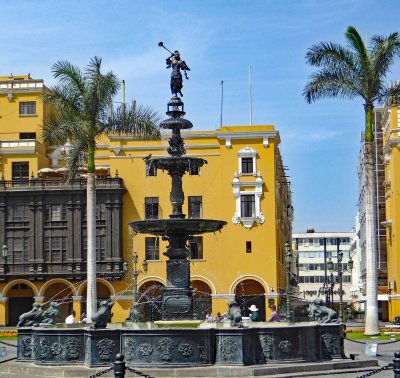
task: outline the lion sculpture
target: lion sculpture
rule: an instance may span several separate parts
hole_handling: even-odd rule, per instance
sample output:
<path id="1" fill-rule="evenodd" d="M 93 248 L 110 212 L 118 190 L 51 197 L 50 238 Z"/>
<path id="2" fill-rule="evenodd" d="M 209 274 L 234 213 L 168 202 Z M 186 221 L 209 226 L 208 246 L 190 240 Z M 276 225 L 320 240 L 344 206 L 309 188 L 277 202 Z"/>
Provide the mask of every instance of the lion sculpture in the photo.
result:
<path id="1" fill-rule="evenodd" d="M 228 304 L 228 319 L 231 321 L 230 324 L 231 327 L 237 327 L 241 328 L 243 327 L 242 322 L 242 317 L 240 308 L 236 302 L 237 301 L 230 301 Z"/>
<path id="2" fill-rule="evenodd" d="M 106 328 L 107 324 L 107 323 L 111 322 L 111 319 L 113 315 L 111 311 L 111 307 L 115 304 L 111 302 L 111 298 L 108 298 L 110 299 L 101 302 L 98 310 L 92 317 L 93 325 L 90 327 L 95 329 L 102 328 Z"/>
<path id="3" fill-rule="evenodd" d="M 323 306 L 323 303 L 321 299 L 317 298 L 309 303 L 309 316 L 312 320 L 317 321 L 320 323 L 338 323 L 339 321 L 336 312 L 332 309 L 329 308 L 325 306 Z"/>
<path id="4" fill-rule="evenodd" d="M 42 316 L 42 320 L 41 323 L 44 324 L 54 324 L 58 321 L 60 313 L 59 308 L 59 304 L 56 302 L 51 302 L 49 308 L 43 312 Z"/>
<path id="5" fill-rule="evenodd" d="M 17 325 L 17 327 L 21 327 L 38 326 L 42 319 L 42 313 L 41 306 L 39 303 L 35 303 L 32 305 L 32 309 L 28 312 L 24 313 L 19 317 L 19 321 Z"/>

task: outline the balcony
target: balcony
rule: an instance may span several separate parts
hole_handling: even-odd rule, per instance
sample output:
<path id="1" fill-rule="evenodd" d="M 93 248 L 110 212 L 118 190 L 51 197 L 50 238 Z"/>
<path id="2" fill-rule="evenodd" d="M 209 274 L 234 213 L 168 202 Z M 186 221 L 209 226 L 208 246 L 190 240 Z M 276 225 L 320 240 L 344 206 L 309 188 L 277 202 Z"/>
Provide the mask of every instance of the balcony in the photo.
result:
<path id="1" fill-rule="evenodd" d="M 0 153 L 3 155 L 22 154 L 20 153 L 30 154 L 35 153 L 37 148 L 40 143 L 33 139 L 25 139 L 21 140 L 10 140 L 0 141 Z"/>
<path id="2" fill-rule="evenodd" d="M 32 178 L 34 179 L 20 180 L 0 180 L 0 191 L 27 191 L 50 190 L 86 189 L 87 179 L 83 178 L 76 179 L 69 181 L 66 179 L 56 178 L 58 179 L 48 179 Z M 107 176 L 106 178 L 96 178 L 96 189 L 123 189 L 123 182 L 122 178 L 116 177 L 112 178 Z"/>
<path id="3" fill-rule="evenodd" d="M 54 263 L 44 262 L 40 263 L 36 262 L 8 263 L 3 260 L 0 264 L 0 282 L 6 282 L 20 278 L 27 279 L 31 281 L 44 281 L 55 277 L 62 278 L 69 280 L 81 280 L 86 278 L 86 262 L 72 262 Z M 124 273 L 124 266 L 121 258 L 121 261 L 115 262 L 107 262 L 105 261 L 97 262 L 96 267 L 97 277 L 100 277 L 110 281 L 119 280 L 121 279 Z"/>
<path id="4" fill-rule="evenodd" d="M 43 80 L 35 80 L 31 79 L 27 80 L 15 80 L 11 79 L 9 80 L 4 80 L 0 82 L 0 93 L 4 93 L 11 94 L 11 99 L 13 92 L 23 93 L 30 92 L 43 92 L 44 85 Z"/>

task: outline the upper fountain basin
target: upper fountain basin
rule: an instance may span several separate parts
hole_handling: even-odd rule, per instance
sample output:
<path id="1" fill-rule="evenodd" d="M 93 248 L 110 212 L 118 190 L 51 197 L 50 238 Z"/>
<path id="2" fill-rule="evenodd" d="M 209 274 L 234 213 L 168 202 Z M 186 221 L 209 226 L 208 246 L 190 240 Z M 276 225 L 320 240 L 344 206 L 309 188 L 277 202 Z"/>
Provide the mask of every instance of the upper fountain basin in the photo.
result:
<path id="1" fill-rule="evenodd" d="M 160 128 L 163 129 L 188 129 L 193 128 L 193 124 L 188 120 L 183 118 L 178 118 L 172 117 L 165 120 L 160 123 Z"/>
<path id="2" fill-rule="evenodd" d="M 155 167 L 162 170 L 167 170 L 172 168 L 179 167 L 184 168 L 185 171 L 192 169 L 196 169 L 199 168 L 205 164 L 207 164 L 207 161 L 201 158 L 188 157 L 176 156 L 167 156 L 169 157 L 152 158 L 147 161 L 147 165 Z"/>
<path id="3" fill-rule="evenodd" d="M 207 233 L 219 231 L 228 223 L 221 220 L 199 219 L 148 219 L 150 220 L 145 220 L 130 222 L 129 225 L 136 233 L 146 233 L 160 236 L 174 234 L 178 233 L 181 234 L 191 235 Z"/>

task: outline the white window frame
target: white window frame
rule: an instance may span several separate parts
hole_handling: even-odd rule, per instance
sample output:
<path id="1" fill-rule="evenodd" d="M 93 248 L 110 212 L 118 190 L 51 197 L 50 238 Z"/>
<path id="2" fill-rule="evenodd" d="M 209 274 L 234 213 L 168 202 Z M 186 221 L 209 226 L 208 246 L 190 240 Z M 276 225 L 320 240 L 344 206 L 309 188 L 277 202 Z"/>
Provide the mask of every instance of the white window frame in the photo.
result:
<path id="1" fill-rule="evenodd" d="M 256 161 L 257 151 L 248 146 L 238 151 L 239 163 L 239 167 L 238 169 L 239 175 L 251 175 L 255 176 L 257 171 L 256 168 Z M 253 160 L 253 172 L 247 173 L 243 173 L 242 170 L 242 159 L 244 158 L 252 158 Z"/>
<path id="2" fill-rule="evenodd" d="M 250 229 L 255 223 L 260 224 L 264 223 L 265 219 L 261 211 L 261 204 L 262 188 L 263 182 L 262 177 L 258 176 L 255 182 L 240 182 L 239 178 L 235 177 L 233 181 L 233 192 L 235 199 L 236 211 L 232 217 L 232 221 L 234 224 L 238 224 L 242 223 L 245 228 Z M 241 195 L 255 195 L 255 213 L 253 217 L 242 217 L 241 212 Z"/>

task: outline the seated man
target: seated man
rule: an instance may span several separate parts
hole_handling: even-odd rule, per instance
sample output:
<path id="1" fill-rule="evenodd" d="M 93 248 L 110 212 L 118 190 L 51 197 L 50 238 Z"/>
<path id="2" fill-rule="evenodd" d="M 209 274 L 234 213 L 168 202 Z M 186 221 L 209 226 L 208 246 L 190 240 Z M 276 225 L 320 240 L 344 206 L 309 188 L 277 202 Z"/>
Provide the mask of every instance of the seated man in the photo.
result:
<path id="1" fill-rule="evenodd" d="M 277 310 L 275 305 L 271 305 L 270 308 L 272 311 L 271 315 L 268 321 L 271 322 L 280 322 L 280 316 Z"/>

